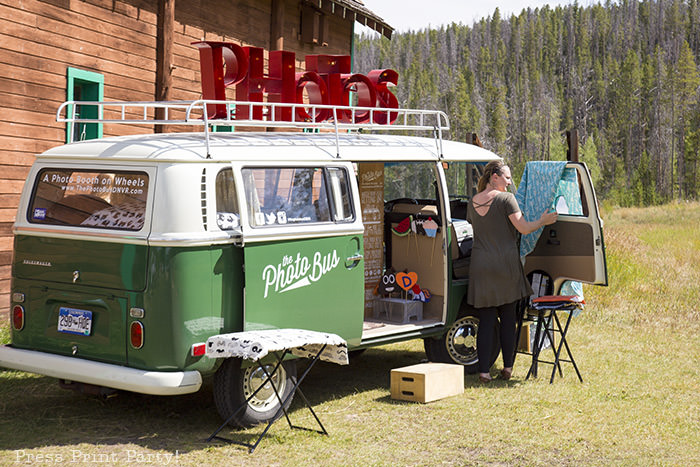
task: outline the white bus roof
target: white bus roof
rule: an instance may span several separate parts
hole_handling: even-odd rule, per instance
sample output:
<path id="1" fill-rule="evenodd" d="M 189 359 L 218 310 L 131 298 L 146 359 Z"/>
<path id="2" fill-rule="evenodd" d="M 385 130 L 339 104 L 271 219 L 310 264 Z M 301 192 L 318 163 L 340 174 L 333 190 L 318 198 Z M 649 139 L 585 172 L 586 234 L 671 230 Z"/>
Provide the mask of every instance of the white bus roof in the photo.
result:
<path id="1" fill-rule="evenodd" d="M 327 161 L 332 160 L 357 161 L 417 161 L 436 160 L 479 162 L 501 159 L 496 154 L 477 146 L 443 139 L 443 133 L 449 130 L 449 118 L 444 112 L 433 110 L 367 108 L 352 106 L 337 106 L 265 102 L 215 101 L 200 100 L 184 102 L 101 102 L 69 101 L 62 104 L 57 111 L 57 122 L 67 122 L 70 136 L 75 124 L 94 124 L 161 125 L 172 129 L 197 127 L 202 130 L 197 133 L 164 133 L 114 137 L 72 143 L 49 150 L 39 156 L 112 161 L 160 161 L 201 162 L 206 161 Z M 230 129 L 236 127 L 265 128 L 259 132 L 215 132 L 211 128 Z M 212 108 L 225 109 L 224 118 L 209 119 Z M 92 109 L 97 118 L 89 118 L 78 115 L 79 109 Z M 260 112 L 261 118 L 237 118 L 238 110 L 247 116 Z M 315 116 L 324 113 L 334 115 L 329 119 L 317 121 Z M 402 136 L 396 133 L 416 135 L 428 133 L 433 137 Z M 391 116 L 392 124 L 379 123 Z M 154 119 L 159 112 L 165 115 L 161 118 Z M 294 127 L 296 132 L 285 132 Z M 300 129 L 312 130 L 303 133 Z"/>
<path id="2" fill-rule="evenodd" d="M 310 162 L 315 161 L 324 162 L 333 160 L 354 161 L 418 161 L 433 160 L 483 162 L 500 159 L 499 155 L 478 146 L 446 140 L 439 144 L 435 138 L 377 134 L 349 133 L 314 133 L 247 132 L 209 133 L 207 146 L 204 134 L 200 133 L 168 133 L 110 137 L 67 144 L 47 150 L 38 157 L 87 160 L 151 162 L 164 161 L 191 162 L 220 161 L 272 161 L 288 162 L 303 161 Z"/>

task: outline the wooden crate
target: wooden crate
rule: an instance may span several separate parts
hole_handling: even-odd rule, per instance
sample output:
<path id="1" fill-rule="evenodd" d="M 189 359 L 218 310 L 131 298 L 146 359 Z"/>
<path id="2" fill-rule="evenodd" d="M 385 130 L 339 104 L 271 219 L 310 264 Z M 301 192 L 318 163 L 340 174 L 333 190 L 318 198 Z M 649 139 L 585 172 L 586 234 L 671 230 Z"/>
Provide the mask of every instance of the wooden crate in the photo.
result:
<path id="1" fill-rule="evenodd" d="M 517 344 L 517 352 L 531 352 L 530 322 L 527 322 L 522 324 L 521 332 L 519 337 L 519 341 Z"/>
<path id="2" fill-rule="evenodd" d="M 463 393 L 464 389 L 464 367 L 460 365 L 439 363 L 424 363 L 391 370 L 390 389 L 392 399 L 419 402 L 424 403 Z"/>
<path id="3" fill-rule="evenodd" d="M 536 330 L 536 323 L 526 321 L 523 325 L 521 331 L 520 338 L 517 344 L 517 352 L 528 353 L 532 352 Z M 545 338 L 543 343 L 542 350 L 552 347 L 552 342 L 549 338 Z M 556 342 L 555 335 L 549 336 Z"/>

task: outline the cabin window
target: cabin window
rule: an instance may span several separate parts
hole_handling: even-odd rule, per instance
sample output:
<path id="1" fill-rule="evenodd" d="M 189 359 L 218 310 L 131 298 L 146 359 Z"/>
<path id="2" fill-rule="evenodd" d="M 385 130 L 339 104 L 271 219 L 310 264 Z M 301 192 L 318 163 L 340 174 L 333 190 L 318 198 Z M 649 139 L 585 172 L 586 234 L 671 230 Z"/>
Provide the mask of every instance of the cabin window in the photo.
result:
<path id="1" fill-rule="evenodd" d="M 102 74 L 68 67 L 67 72 L 67 101 L 103 101 L 104 78 Z M 66 142 L 101 138 L 103 134 L 102 123 L 84 123 L 75 122 L 67 124 Z M 83 118 L 96 119 L 101 117 L 98 107 L 94 105 L 77 105 L 75 109 L 69 107 L 66 116 L 70 118 L 75 110 L 75 118 Z"/>
<path id="2" fill-rule="evenodd" d="M 149 182 L 149 177 L 145 172 L 127 171 L 101 171 L 58 168 L 50 168 L 39 171 L 35 184 L 27 215 L 29 223 L 135 231 L 141 230 L 144 226 L 145 213 Z"/>
<path id="3" fill-rule="evenodd" d="M 449 193 L 451 198 L 457 198 L 468 199 L 472 196 L 477 193 L 477 186 L 485 165 L 484 163 L 450 162 L 445 164 L 445 175 Z"/>
<path id="4" fill-rule="evenodd" d="M 386 163 L 384 171 L 384 196 L 385 200 L 395 200 L 399 199 L 410 200 L 437 200 L 435 165 L 434 163 L 424 162 L 403 162 L 401 163 Z"/>
<path id="5" fill-rule="evenodd" d="M 486 163 L 450 162 L 443 164 L 448 190 L 450 202 L 452 218 L 466 220 L 467 205 L 472 196 L 477 193 L 478 183 Z"/>
<path id="6" fill-rule="evenodd" d="M 279 167 L 277 168 L 247 168 L 242 170 L 246 198 L 249 214 L 249 223 L 255 227 L 278 225 L 287 225 L 330 222 L 348 222 L 354 219 L 347 174 L 343 168 L 293 167 Z"/>

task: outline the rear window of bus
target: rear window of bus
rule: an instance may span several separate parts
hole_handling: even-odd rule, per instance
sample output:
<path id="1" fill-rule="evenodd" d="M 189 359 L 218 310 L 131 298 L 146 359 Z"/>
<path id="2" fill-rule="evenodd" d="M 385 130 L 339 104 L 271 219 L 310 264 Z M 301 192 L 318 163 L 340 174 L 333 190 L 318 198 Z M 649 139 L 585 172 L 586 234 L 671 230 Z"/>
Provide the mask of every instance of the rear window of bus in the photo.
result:
<path id="1" fill-rule="evenodd" d="M 144 172 L 136 171 L 100 171 L 80 169 L 49 168 L 40 170 L 37 176 L 27 216 L 30 223 L 40 224 L 134 231 L 138 231 L 143 228 L 149 181 L 148 175 Z"/>

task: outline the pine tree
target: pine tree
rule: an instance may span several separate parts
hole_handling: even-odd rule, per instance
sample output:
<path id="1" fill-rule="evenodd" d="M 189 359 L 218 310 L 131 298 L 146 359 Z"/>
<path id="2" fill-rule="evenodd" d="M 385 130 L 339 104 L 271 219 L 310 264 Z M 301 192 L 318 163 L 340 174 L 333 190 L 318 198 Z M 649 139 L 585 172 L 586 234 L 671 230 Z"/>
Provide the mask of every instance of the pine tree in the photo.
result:
<path id="1" fill-rule="evenodd" d="M 700 46 L 700 0 L 608 0 L 588 6 L 573 5 L 528 9 L 504 19 L 499 10 L 470 26 L 458 24 L 394 35 L 391 41 L 374 36 L 358 36 L 355 51 L 356 71 L 365 73 L 374 68 L 394 68 L 400 75 L 396 93 L 401 106 L 446 110 L 452 123 L 453 133 L 447 137 L 462 140 L 466 132 L 476 132 L 486 146 L 522 166 L 527 160 L 564 158 L 563 131 L 576 127 L 584 144 L 582 152 L 594 174 L 598 195 L 625 204 L 665 202 L 674 197 L 696 198 L 700 187 L 698 156 L 700 149 L 700 105 L 698 101 Z"/>
<path id="2" fill-rule="evenodd" d="M 601 171 L 598 159 L 598 150 L 595 143 L 595 137 L 591 134 L 585 141 L 581 148 L 579 158 L 581 162 L 585 163 L 590 173 L 593 184 L 597 191 L 600 191 L 601 187 L 599 186 L 601 179 Z"/>
<path id="3" fill-rule="evenodd" d="M 675 82 L 677 87 L 678 103 L 678 113 L 679 123 L 677 127 L 679 143 L 678 172 L 679 190 L 678 195 L 681 200 L 688 189 L 695 191 L 694 174 L 687 177 L 685 162 L 687 158 L 693 161 L 692 150 L 689 152 L 685 150 L 686 132 L 696 130 L 689 124 L 692 120 L 691 116 L 694 110 L 698 105 L 698 89 L 700 85 L 700 76 L 694 58 L 687 41 L 683 41 L 680 52 L 675 72 Z"/>

